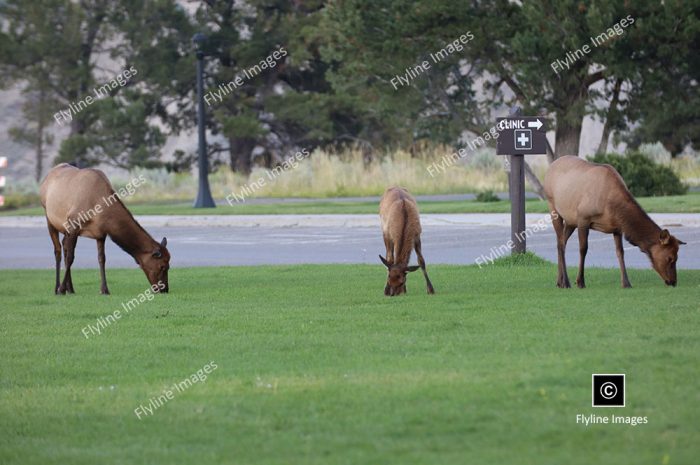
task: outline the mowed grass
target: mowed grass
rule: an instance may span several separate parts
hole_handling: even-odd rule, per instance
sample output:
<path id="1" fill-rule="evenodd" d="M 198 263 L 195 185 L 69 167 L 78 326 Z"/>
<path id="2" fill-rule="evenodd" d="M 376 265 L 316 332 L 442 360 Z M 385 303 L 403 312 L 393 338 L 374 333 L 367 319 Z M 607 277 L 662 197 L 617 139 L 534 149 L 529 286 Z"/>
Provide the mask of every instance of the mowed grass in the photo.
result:
<path id="1" fill-rule="evenodd" d="M 435 266 L 428 268 L 438 294 L 427 296 L 420 272 L 409 275 L 407 297 L 383 297 L 385 272 L 381 266 L 286 266 L 171 269 L 170 292 L 143 303 L 89 340 L 80 331 L 147 289 L 146 279 L 137 269 L 107 270 L 112 296 L 100 296 L 97 270 L 77 270 L 74 279 L 77 295 L 53 296 L 51 270 L 0 270 L 0 464 L 181 464 L 204 463 L 253 464 L 576 464 L 692 464 L 700 457 L 699 271 L 680 271 L 678 288 L 667 288 L 651 270 L 630 270 L 633 289 L 620 290 L 618 270 L 590 269 L 587 274 L 588 290 L 554 288 L 556 267 L 528 259 L 529 265 L 509 266 L 508 262 L 487 267 Z M 591 408 L 591 373 L 627 373 L 627 408 L 599 409 Z M 219 368 L 142 420 L 136 419 L 134 409 L 213 361 Z M 576 425 L 576 414 L 648 416 L 648 425 Z"/>
<path id="2" fill-rule="evenodd" d="M 175 202 L 139 204 L 128 204 L 129 209 L 136 215 L 248 215 L 271 214 L 376 214 L 378 210 L 378 201 L 327 201 L 319 200 L 304 202 L 237 203 L 232 206 L 225 204 L 213 209 L 194 209 L 191 202 Z M 504 200 L 493 202 L 461 201 L 419 201 L 419 206 L 422 213 L 506 213 L 511 211 L 510 201 Z M 662 213 L 700 213 L 700 193 L 694 192 L 683 196 L 645 197 L 637 199 L 648 212 Z M 31 207 L 0 211 L 0 216 L 41 216 L 45 214 L 41 207 Z M 530 199 L 526 203 L 526 210 L 530 213 L 548 213 L 548 206 L 546 201 Z"/>

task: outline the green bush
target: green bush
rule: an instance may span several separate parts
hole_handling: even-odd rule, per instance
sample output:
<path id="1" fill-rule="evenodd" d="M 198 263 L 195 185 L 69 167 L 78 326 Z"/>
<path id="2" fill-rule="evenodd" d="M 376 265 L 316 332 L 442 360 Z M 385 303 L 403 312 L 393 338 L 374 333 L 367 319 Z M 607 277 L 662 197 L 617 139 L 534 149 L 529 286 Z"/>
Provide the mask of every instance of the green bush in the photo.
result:
<path id="1" fill-rule="evenodd" d="M 491 190 L 486 190 L 481 192 L 477 193 L 476 197 L 476 201 L 479 202 L 495 202 L 500 201 L 500 198 Z"/>
<path id="2" fill-rule="evenodd" d="M 530 266 L 551 265 L 552 263 L 530 251 L 525 251 L 527 252 L 502 256 L 493 261 L 493 265 L 506 267 L 523 266 Z"/>
<path id="3" fill-rule="evenodd" d="M 682 183 L 679 177 L 670 167 L 660 164 L 637 152 L 631 152 L 624 155 L 616 154 L 607 154 L 597 155 L 590 160 L 594 162 L 612 165 L 621 175 L 630 191 L 635 196 L 657 196 L 680 195 L 687 193 L 688 187 Z"/>
<path id="4" fill-rule="evenodd" d="M 5 195 L 5 202 L 4 206 L 0 207 L 0 211 L 7 210 L 12 210 L 17 209 L 22 207 L 35 206 L 40 205 L 40 197 L 38 194 L 28 193 L 27 194 L 21 193 L 13 193 Z"/>

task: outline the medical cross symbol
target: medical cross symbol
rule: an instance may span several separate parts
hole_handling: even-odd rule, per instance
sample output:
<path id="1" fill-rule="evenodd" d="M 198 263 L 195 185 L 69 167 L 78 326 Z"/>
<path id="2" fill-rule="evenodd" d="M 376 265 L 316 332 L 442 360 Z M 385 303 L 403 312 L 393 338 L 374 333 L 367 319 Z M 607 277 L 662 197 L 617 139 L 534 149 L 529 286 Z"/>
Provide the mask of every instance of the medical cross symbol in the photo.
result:
<path id="1" fill-rule="evenodd" d="M 532 131 L 528 129 L 522 130 L 515 130 L 514 133 L 516 144 L 516 148 L 521 149 L 528 150 L 532 149 Z"/>

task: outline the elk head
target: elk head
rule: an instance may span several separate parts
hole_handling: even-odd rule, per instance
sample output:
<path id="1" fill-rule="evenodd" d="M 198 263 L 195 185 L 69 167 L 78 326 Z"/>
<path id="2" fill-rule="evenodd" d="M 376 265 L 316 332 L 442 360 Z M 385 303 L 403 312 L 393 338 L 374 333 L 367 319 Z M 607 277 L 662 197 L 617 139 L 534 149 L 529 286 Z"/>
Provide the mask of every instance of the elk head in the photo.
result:
<path id="1" fill-rule="evenodd" d="M 398 264 L 391 264 L 383 257 L 380 254 L 379 257 L 383 264 L 387 267 L 388 271 L 387 282 L 385 286 L 384 293 L 387 296 L 395 296 L 406 293 L 406 279 L 407 273 L 415 271 L 420 267 L 418 266 L 410 266 Z"/>
<path id="2" fill-rule="evenodd" d="M 168 275 L 170 255 L 166 247 L 168 240 L 164 237 L 160 243 L 151 251 L 141 254 L 137 262 L 144 272 L 150 284 L 157 287 L 153 291 L 167 293 L 169 290 Z"/>
<path id="3" fill-rule="evenodd" d="M 678 257 L 679 245 L 687 244 L 672 236 L 667 229 L 663 229 L 660 234 L 658 242 L 652 245 L 648 252 L 654 269 L 664 281 L 666 285 L 676 286 L 677 280 L 676 264 Z"/>

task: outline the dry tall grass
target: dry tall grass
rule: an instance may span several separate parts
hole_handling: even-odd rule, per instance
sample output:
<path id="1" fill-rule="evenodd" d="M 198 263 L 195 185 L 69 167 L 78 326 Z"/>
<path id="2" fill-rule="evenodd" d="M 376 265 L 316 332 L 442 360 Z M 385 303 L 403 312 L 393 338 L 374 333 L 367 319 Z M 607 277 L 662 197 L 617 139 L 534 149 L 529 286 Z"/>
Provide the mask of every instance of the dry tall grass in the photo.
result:
<path id="1" fill-rule="evenodd" d="M 347 150 L 339 153 L 317 150 L 293 167 L 289 167 L 271 178 L 263 168 L 257 168 L 247 177 L 234 173 L 227 168 L 223 168 L 210 175 L 211 190 L 215 199 L 224 199 L 232 193 L 240 195 L 242 190 L 263 177 L 266 184 L 247 197 L 337 197 L 379 195 L 390 185 L 402 185 L 416 194 L 473 193 L 488 190 L 505 193 L 508 189 L 507 176 L 503 164 L 503 157 L 496 156 L 494 150 L 486 148 L 468 154 L 443 170 L 433 170 L 434 177 L 427 170 L 433 163 L 440 164 L 453 153 L 450 148 L 425 149 L 416 157 L 402 150 L 377 156 L 370 161 L 364 160 L 361 150 Z M 147 180 L 128 201 L 144 201 L 192 200 L 197 188 L 197 178 L 188 173 L 175 174 L 160 170 L 135 170 L 130 173 L 110 174 L 113 185 L 118 189 L 139 175 L 143 175 Z M 691 186 L 700 186 L 700 155 L 690 154 L 673 160 L 659 159 L 673 168 L 685 183 Z M 535 173 L 542 179 L 547 168 L 546 156 L 533 156 L 528 159 Z M 33 181 L 10 189 L 23 196 L 35 195 L 39 188 Z M 659 158 L 657 147 L 652 147 L 650 155 Z"/>
<path id="2" fill-rule="evenodd" d="M 351 150 L 335 153 L 317 150 L 296 165 L 270 176 L 267 169 L 256 167 L 248 178 L 224 168 L 210 175 L 210 187 L 215 198 L 222 199 L 232 193 L 239 195 L 245 189 L 255 192 L 244 197 L 338 197 L 380 195 L 389 185 L 402 185 L 416 194 L 435 194 L 477 192 L 485 190 L 507 191 L 507 175 L 503 168 L 502 158 L 495 155 L 492 150 L 478 151 L 431 176 L 427 168 L 433 163 L 441 161 L 451 153 L 445 149 L 434 149 L 415 156 L 401 150 L 366 161 L 360 150 Z M 190 199 L 196 190 L 196 178 L 186 174 L 171 174 L 161 170 L 133 171 L 130 176 L 143 174 L 149 181 L 138 189 L 132 200 L 161 200 Z M 116 186 L 125 184 L 129 178 L 120 178 L 113 181 Z M 257 188 L 259 178 L 265 179 L 264 186 Z"/>
<path id="3" fill-rule="evenodd" d="M 418 194 L 472 193 L 487 190 L 502 192 L 508 191 L 507 176 L 503 164 L 503 157 L 495 155 L 495 150 L 486 148 L 469 153 L 454 164 L 430 175 L 427 168 L 434 163 L 438 164 L 454 153 L 446 148 L 432 148 L 414 156 L 403 150 L 384 154 L 366 162 L 360 150 L 347 150 L 339 153 L 317 150 L 294 167 L 290 166 L 275 176 L 269 176 L 267 169 L 256 167 L 248 178 L 235 173 L 227 168 L 220 169 L 209 177 L 213 196 L 220 200 L 233 193 L 240 196 L 243 189 L 252 187 L 261 178 L 265 179 L 265 184 L 244 197 L 338 197 L 379 195 L 390 185 L 401 185 Z M 171 174 L 161 170 L 135 171 L 129 175 L 143 174 L 149 180 L 144 186 L 140 187 L 133 200 L 160 200 L 191 199 L 196 191 L 197 179 L 188 174 Z M 686 183 L 692 186 L 700 186 L 700 157 L 693 155 L 667 161 Z M 528 160 L 536 174 L 542 179 L 547 168 L 546 157 L 538 156 Z M 128 182 L 126 178 L 115 181 L 115 186 Z"/>
<path id="4" fill-rule="evenodd" d="M 473 192 L 485 189 L 503 190 L 507 188 L 507 178 L 499 159 L 485 159 L 483 154 L 473 160 L 481 160 L 480 166 L 470 163 L 458 163 L 431 177 L 428 171 L 428 166 L 448 155 L 448 151 L 434 150 L 413 158 L 408 152 L 399 151 L 366 161 L 359 150 L 352 150 L 337 154 L 317 150 L 295 168 L 291 167 L 270 181 L 265 169 L 256 169 L 249 178 L 253 181 L 262 176 L 269 182 L 255 194 L 262 196 L 279 197 L 319 197 L 379 195 L 390 185 L 401 185 L 418 194 L 456 193 Z M 227 190 L 235 192 L 240 191 L 242 179 L 227 172 L 222 174 Z M 217 182 L 222 180 L 217 176 Z"/>

